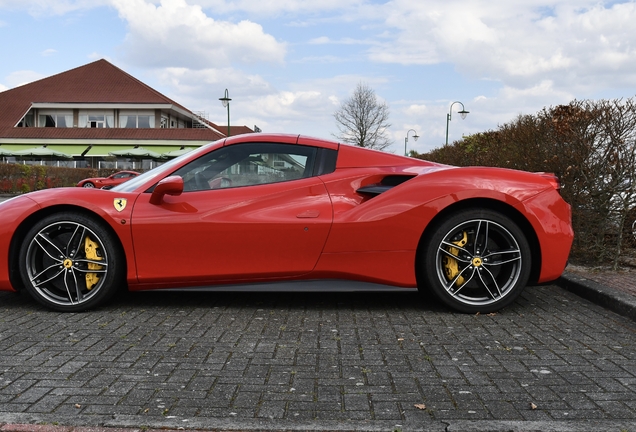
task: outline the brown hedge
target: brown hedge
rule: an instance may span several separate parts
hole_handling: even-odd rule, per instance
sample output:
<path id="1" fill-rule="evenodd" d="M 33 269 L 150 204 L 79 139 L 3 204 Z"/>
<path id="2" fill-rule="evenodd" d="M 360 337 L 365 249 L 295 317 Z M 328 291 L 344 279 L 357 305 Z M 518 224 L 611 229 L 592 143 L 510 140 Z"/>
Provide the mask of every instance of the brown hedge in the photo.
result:
<path id="1" fill-rule="evenodd" d="M 9 194 L 24 193 L 37 190 L 56 187 L 70 187 L 74 186 L 83 179 L 91 177 L 105 177 L 117 171 L 116 169 L 69 168 L 65 168 L 40 165 L 27 165 L 11 163 L 0 163 L 0 193 Z"/>
<path id="2" fill-rule="evenodd" d="M 451 144 L 417 156 L 423 159 L 459 166 L 477 165 L 502 167 L 537 172 L 552 172 L 558 175 L 562 183 L 562 196 L 572 205 L 575 236 L 572 259 L 599 264 L 611 262 L 616 268 L 626 252 L 632 253 L 635 241 L 632 228 L 636 215 L 636 104 L 635 98 L 593 101 L 573 101 L 569 104 L 546 108 L 534 115 L 523 115 L 497 129 L 468 136 Z"/>

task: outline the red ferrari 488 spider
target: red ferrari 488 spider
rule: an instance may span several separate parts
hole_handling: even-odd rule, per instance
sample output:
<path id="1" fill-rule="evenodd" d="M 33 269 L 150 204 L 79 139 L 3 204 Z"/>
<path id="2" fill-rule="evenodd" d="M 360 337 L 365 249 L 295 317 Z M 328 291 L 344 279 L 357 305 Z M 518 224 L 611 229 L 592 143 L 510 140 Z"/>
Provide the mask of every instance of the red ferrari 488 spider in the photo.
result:
<path id="1" fill-rule="evenodd" d="M 207 145 L 108 190 L 84 188 L 58 188 L 23 194 L 0 204 L 0 290 L 26 290 L 35 300 L 56 311 L 76 311 L 94 308 L 114 296 L 121 287 L 131 290 L 177 289 L 190 290 L 293 290 L 326 291 L 430 289 L 451 308 L 464 312 L 492 312 L 513 302 L 527 284 L 556 280 L 564 270 L 573 238 L 570 207 L 560 196 L 558 181 L 553 175 L 483 167 L 458 168 L 303 136 L 252 134 L 224 139 Z"/>

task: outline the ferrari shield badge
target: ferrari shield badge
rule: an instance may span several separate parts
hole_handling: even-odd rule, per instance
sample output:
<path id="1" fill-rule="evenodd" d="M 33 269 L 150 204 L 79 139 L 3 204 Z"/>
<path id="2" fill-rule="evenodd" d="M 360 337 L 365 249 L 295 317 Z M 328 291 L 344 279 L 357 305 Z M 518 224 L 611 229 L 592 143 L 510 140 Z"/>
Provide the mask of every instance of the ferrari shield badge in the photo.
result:
<path id="1" fill-rule="evenodd" d="M 115 209 L 119 212 L 123 211 L 126 207 L 127 203 L 127 199 L 123 198 L 115 198 L 114 201 L 114 205 Z"/>

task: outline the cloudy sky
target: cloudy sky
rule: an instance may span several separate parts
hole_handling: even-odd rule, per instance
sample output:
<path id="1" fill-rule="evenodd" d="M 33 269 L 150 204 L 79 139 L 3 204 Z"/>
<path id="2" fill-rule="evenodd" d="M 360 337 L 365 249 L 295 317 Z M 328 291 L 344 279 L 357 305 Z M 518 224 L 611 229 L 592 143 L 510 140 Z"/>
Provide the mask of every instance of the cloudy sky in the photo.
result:
<path id="1" fill-rule="evenodd" d="M 404 153 L 404 138 L 412 128 L 421 136 L 416 143 L 409 134 L 408 148 L 422 153 L 445 143 L 446 118 L 452 103 L 459 100 L 470 113 L 464 121 L 456 113 L 462 107 L 455 103 L 449 129 L 449 142 L 468 134 L 493 129 L 521 114 L 533 114 L 544 107 L 567 103 L 574 99 L 608 99 L 636 97 L 636 3 L 629 1 L 566 0 L 121 0 L 0 0 L 0 91 L 5 90 L 103 58 L 190 109 L 207 112 L 210 120 L 224 125 L 227 113 L 219 101 L 227 87 L 231 101 L 231 123 L 259 127 L 266 132 L 300 133 L 329 139 L 338 131 L 332 114 L 360 83 L 366 83 L 390 108 L 390 135 L 395 143 L 389 151 Z"/>

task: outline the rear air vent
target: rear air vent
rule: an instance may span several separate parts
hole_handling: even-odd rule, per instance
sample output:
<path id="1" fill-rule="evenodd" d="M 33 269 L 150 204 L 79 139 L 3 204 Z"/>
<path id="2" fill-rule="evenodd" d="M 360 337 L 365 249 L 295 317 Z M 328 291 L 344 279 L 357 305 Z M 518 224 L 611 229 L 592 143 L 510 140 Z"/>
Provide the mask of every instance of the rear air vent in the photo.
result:
<path id="1" fill-rule="evenodd" d="M 364 186 L 360 188 L 355 192 L 369 195 L 378 195 L 391 189 L 413 178 L 414 176 L 395 175 L 391 175 L 383 178 L 381 182 L 368 185 Z"/>

